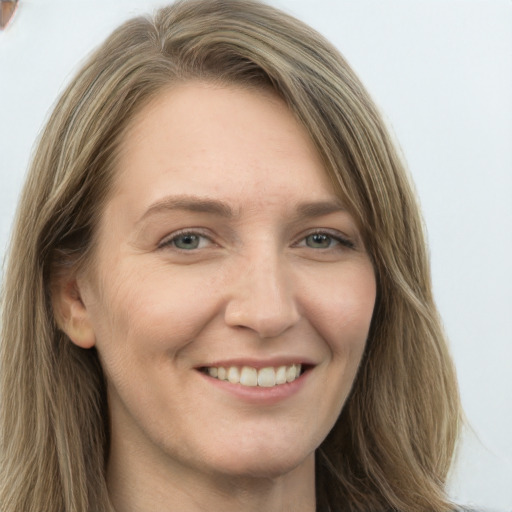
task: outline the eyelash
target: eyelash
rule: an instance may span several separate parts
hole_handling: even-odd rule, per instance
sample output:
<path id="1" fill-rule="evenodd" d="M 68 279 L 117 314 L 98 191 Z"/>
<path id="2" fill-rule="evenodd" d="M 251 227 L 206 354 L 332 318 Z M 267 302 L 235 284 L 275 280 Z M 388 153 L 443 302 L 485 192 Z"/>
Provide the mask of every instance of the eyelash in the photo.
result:
<path id="1" fill-rule="evenodd" d="M 351 249 L 355 249 L 355 245 L 353 241 L 337 232 L 332 232 L 328 230 L 321 230 L 317 229 L 302 236 L 299 241 L 296 245 L 300 243 L 305 242 L 307 238 L 313 236 L 318 235 L 325 236 L 338 243 L 344 248 Z M 324 250 L 330 250 L 335 249 L 335 246 L 323 249 Z M 320 248 L 315 248 L 318 250 L 323 250 Z"/>
<path id="2" fill-rule="evenodd" d="M 334 233 L 328 230 L 322 230 L 318 229 L 305 234 L 292 246 L 299 247 L 303 247 L 321 251 L 330 251 L 343 248 L 350 249 L 355 249 L 355 243 L 348 238 L 343 236 L 338 232 Z M 199 229 L 187 229 L 185 230 L 179 231 L 166 238 L 158 245 L 158 249 L 164 249 L 170 247 L 180 252 L 194 252 L 203 248 L 204 247 L 195 247 L 188 249 L 181 248 L 176 245 L 176 241 L 181 237 L 185 237 L 187 236 L 200 238 L 199 243 L 201 245 L 201 239 L 206 240 L 211 243 L 213 243 L 212 239 L 202 231 Z M 330 243 L 329 247 L 313 247 L 307 246 L 307 239 L 316 235 L 324 236 L 329 238 L 330 242 L 335 242 L 334 245 Z M 338 243 L 342 247 L 337 247 Z"/>

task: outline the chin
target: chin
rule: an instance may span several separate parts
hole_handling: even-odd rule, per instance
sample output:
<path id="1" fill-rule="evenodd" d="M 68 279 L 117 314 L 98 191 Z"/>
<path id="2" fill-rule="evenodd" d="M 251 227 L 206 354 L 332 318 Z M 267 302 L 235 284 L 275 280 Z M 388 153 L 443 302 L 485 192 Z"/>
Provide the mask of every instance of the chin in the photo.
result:
<path id="1" fill-rule="evenodd" d="M 225 454 L 211 465 L 217 471 L 233 477 L 267 479 L 274 479 L 288 474 L 302 467 L 306 467 L 314 461 L 314 452 L 309 452 L 293 449 L 290 444 L 285 448 L 259 448 L 249 452 L 242 452 L 238 451 L 234 454 Z"/>

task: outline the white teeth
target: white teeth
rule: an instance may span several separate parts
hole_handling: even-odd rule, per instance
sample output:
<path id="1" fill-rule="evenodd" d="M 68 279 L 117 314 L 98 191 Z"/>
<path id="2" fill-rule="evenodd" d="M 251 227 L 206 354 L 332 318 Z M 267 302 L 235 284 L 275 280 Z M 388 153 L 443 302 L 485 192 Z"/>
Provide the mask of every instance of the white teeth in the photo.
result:
<path id="1" fill-rule="evenodd" d="M 298 369 L 300 374 L 300 369 L 297 368 L 298 365 L 293 365 L 286 368 L 286 380 L 287 382 L 291 382 L 296 379 L 297 375 L 297 369 Z"/>
<path id="2" fill-rule="evenodd" d="M 247 386 L 257 386 L 258 382 L 258 372 L 255 368 L 244 366 L 242 369 L 240 379 L 240 384 Z"/>
<path id="3" fill-rule="evenodd" d="M 218 373 L 217 378 L 220 380 L 226 380 L 226 369 L 222 367 L 219 367 L 218 369 Z"/>
<path id="4" fill-rule="evenodd" d="M 287 382 L 286 375 L 286 366 L 280 366 L 277 370 L 275 380 L 276 380 L 276 384 L 283 384 Z"/>
<path id="5" fill-rule="evenodd" d="M 301 364 L 295 364 L 290 366 L 268 367 L 262 368 L 258 370 L 256 368 L 245 366 L 241 368 L 234 366 L 226 368 L 224 367 L 208 367 L 207 372 L 211 377 L 227 381 L 234 384 L 239 383 L 244 386 L 255 387 L 253 386 L 268 387 L 272 387 L 292 382 L 301 375 Z"/>
<path id="6" fill-rule="evenodd" d="M 263 387 L 272 387 L 276 385 L 276 376 L 274 368 L 270 367 L 259 369 L 258 374 L 258 386 Z"/>
<path id="7" fill-rule="evenodd" d="M 227 371 L 227 380 L 232 383 L 239 383 L 240 381 L 240 372 L 238 368 L 236 367 L 229 367 Z"/>

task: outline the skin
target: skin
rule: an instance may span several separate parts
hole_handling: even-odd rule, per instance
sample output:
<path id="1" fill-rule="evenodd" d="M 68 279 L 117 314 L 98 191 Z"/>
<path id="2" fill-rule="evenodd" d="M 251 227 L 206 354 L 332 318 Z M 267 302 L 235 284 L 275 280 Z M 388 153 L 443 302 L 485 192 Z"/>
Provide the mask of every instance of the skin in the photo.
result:
<path id="1" fill-rule="evenodd" d="M 99 224 L 93 270 L 74 277 L 61 287 L 58 298 L 59 321 L 74 343 L 86 349 L 96 345 L 107 380 L 112 433 L 107 480 L 116 512 L 188 510 L 260 511 L 315 510 L 314 453 L 336 421 L 352 385 L 364 349 L 374 305 L 376 290 L 374 272 L 355 221 L 334 193 L 320 159 L 309 138 L 282 101 L 269 92 L 188 82 L 164 92 L 134 118 L 123 142 L 115 184 Z M 276 361 L 308 362 L 307 371 L 284 396 L 269 400 L 269 389 L 254 388 L 250 397 L 237 395 L 236 384 L 221 383 L 197 370 L 225 360 L 264 365 Z"/>

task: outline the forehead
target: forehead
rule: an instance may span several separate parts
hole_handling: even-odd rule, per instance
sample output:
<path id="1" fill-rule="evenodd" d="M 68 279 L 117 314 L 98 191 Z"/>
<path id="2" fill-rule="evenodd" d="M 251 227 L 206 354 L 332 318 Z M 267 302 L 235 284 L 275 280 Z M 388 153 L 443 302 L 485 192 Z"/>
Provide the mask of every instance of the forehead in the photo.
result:
<path id="1" fill-rule="evenodd" d="M 335 195 L 321 159 L 304 127 L 299 124 L 284 102 L 276 95 L 266 90 L 256 90 L 233 86 L 221 86 L 196 82 L 177 85 L 161 93 L 134 117 L 121 143 L 115 187 L 119 194 L 136 194 L 138 200 L 146 204 L 156 201 L 163 194 L 179 193 L 218 196 L 222 199 L 241 201 L 255 191 L 267 200 L 275 193 L 281 198 L 288 193 L 300 200 L 324 200 Z"/>

